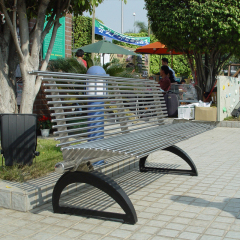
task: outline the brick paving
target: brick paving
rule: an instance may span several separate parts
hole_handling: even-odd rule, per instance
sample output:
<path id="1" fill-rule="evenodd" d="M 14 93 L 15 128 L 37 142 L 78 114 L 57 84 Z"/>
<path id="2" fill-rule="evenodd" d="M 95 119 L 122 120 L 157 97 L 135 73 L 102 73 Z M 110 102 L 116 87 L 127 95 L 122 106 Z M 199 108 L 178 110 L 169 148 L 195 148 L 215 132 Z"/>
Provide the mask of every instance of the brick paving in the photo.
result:
<path id="1" fill-rule="evenodd" d="M 118 239 L 157 240 L 166 239 L 213 240 L 224 239 L 240 239 L 240 156 L 239 143 L 240 129 L 234 128 L 215 128 L 215 129 L 177 144 L 190 155 L 198 168 L 199 176 L 195 177 L 188 176 L 147 173 L 140 173 L 137 168 L 115 177 L 115 179 L 127 193 L 132 201 L 138 216 L 138 222 L 134 226 L 111 221 L 107 221 L 70 215 L 53 214 L 50 202 L 29 212 L 21 212 L 0 208 L 0 239 L 52 239 L 56 240 L 73 239 L 93 239 L 111 240 Z M 87 206 L 95 200 L 94 209 L 122 212 L 118 205 L 101 192 L 90 189 L 81 193 L 77 192 L 63 197 L 62 201 L 68 204 Z M 160 151 L 149 156 L 149 162 L 157 162 L 174 167 L 184 168 L 188 167 L 182 160 L 168 152 Z"/>

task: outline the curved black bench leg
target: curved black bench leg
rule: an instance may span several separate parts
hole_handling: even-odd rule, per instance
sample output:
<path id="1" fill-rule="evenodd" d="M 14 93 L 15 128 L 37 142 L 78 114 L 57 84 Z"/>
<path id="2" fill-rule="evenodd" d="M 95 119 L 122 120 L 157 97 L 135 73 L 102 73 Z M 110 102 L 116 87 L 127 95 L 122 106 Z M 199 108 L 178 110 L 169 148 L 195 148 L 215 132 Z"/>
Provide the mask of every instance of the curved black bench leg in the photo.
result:
<path id="1" fill-rule="evenodd" d="M 160 172 L 170 173 L 177 174 L 184 174 L 194 176 L 198 176 L 197 168 L 196 167 L 194 163 L 187 153 L 180 148 L 174 145 L 171 146 L 161 150 L 163 150 L 168 151 L 174 154 L 175 154 L 184 160 L 191 168 L 191 170 L 174 169 L 164 168 L 145 167 L 145 165 L 147 157 L 144 157 L 139 160 L 139 168 L 141 172 L 145 172 L 149 171 Z"/>
<path id="2" fill-rule="evenodd" d="M 54 188 L 52 196 L 52 201 L 53 209 L 54 213 L 65 213 L 79 215 L 89 217 L 103 218 L 104 219 L 120 220 L 126 223 L 133 224 L 137 223 L 137 216 L 134 208 L 132 203 L 129 198 L 120 186 L 113 180 L 105 175 L 101 173 L 96 171 L 90 172 L 79 172 L 68 172 L 62 175 L 57 182 Z M 124 210 L 125 214 L 116 213 L 87 209 L 72 207 L 60 206 L 59 203 L 60 197 L 63 190 L 67 185 L 77 182 L 82 183 L 86 183 L 95 187 L 101 190 L 107 194 L 115 200 L 120 206 Z"/>

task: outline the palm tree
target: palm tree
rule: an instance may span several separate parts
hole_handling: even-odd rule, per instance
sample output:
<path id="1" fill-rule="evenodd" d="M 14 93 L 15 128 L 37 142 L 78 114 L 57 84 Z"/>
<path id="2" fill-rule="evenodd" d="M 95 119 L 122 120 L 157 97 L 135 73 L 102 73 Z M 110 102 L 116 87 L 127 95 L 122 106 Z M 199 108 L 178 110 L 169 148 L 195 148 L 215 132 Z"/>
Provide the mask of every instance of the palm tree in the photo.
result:
<path id="1" fill-rule="evenodd" d="M 136 21 L 135 24 L 135 26 L 140 30 L 137 32 L 142 33 L 147 33 L 148 32 L 148 28 L 144 22 Z"/>

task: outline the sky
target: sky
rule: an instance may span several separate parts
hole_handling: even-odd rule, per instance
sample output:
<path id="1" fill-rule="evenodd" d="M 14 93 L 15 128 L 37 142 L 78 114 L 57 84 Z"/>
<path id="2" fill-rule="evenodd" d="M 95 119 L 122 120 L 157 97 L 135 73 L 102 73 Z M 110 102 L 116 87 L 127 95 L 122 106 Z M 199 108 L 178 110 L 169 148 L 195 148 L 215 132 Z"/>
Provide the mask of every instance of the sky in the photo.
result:
<path id="1" fill-rule="evenodd" d="M 102 4 L 98 4 L 100 5 L 96 8 L 95 14 L 96 18 L 100 19 L 106 26 L 120 33 L 121 33 L 121 1 L 119 0 L 104 0 Z M 145 22 L 146 26 L 148 22 L 147 17 L 147 12 L 144 8 L 145 4 L 145 0 L 127 0 L 127 4 L 123 4 L 123 32 L 134 31 L 134 18 L 133 13 L 135 13 L 135 21 Z M 88 12 L 83 15 L 87 16 L 90 16 Z M 137 32 L 137 28 L 135 28 L 136 33 Z"/>

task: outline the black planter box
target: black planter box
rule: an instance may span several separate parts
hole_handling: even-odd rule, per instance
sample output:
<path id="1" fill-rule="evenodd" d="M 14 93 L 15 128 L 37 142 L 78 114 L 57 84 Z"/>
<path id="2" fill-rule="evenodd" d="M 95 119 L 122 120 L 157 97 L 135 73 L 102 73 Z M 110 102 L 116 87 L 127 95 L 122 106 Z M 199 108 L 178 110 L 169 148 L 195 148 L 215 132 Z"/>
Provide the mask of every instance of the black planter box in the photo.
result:
<path id="1" fill-rule="evenodd" d="M 37 123 L 37 114 L 0 114 L 1 128 L 1 139 L 2 153 L 4 157 L 6 166 L 11 166 L 14 164 L 27 165 L 31 165 L 35 156 L 35 154 L 37 143 L 37 137 L 36 133 Z"/>

